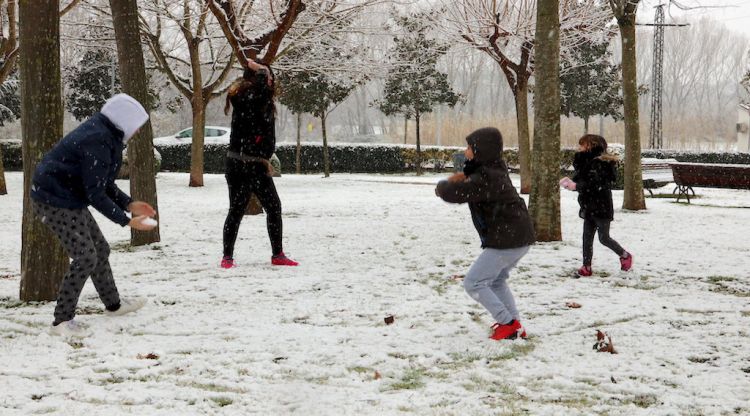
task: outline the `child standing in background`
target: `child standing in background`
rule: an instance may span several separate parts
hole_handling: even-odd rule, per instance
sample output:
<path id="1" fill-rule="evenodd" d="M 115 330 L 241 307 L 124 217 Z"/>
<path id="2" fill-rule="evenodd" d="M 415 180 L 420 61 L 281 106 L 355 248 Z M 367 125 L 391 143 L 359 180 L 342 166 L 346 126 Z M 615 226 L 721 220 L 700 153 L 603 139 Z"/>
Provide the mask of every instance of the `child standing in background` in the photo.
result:
<path id="1" fill-rule="evenodd" d="M 573 164 L 575 171 L 573 179 L 563 178 L 560 183 L 566 189 L 579 192 L 578 201 L 580 206 L 579 215 L 584 221 L 583 234 L 583 265 L 578 271 L 578 276 L 592 276 L 592 266 L 594 234 L 598 232 L 600 242 L 618 255 L 620 260 L 621 270 L 626 271 L 631 269 L 634 257 L 609 236 L 610 224 L 613 218 L 612 186 L 616 179 L 616 157 L 607 153 L 607 143 L 603 137 L 591 134 L 586 134 L 579 139 L 579 151 L 575 155 Z"/>

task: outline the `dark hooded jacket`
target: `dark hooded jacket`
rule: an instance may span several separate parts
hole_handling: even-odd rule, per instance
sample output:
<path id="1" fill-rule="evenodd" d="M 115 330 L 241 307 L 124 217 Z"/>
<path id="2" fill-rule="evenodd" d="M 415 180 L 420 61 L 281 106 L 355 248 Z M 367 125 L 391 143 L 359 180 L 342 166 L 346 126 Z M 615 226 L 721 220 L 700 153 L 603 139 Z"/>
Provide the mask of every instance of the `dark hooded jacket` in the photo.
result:
<path id="1" fill-rule="evenodd" d="M 248 156 L 270 159 L 275 150 L 275 117 L 273 101 L 273 89 L 267 85 L 267 75 L 265 71 L 259 71 L 255 74 L 246 69 L 245 79 L 253 82 L 251 86 L 230 98 L 233 109 L 232 116 L 229 150 L 238 153 Z"/>
<path id="2" fill-rule="evenodd" d="M 535 240 L 533 226 L 525 202 L 518 194 L 511 182 L 506 164 L 502 159 L 502 136 L 496 128 L 483 128 L 472 133 L 466 139 L 474 153 L 474 159 L 466 171 L 467 177 L 466 181 L 452 183 L 445 181 L 439 182 L 436 191 L 443 200 L 452 203 L 468 203 L 474 225 L 478 232 L 483 248 L 508 249 L 522 247 L 533 244 Z"/>
<path id="3" fill-rule="evenodd" d="M 578 199 L 580 207 L 579 216 L 584 219 L 599 219 L 612 220 L 614 211 L 611 191 L 613 184 L 616 180 L 616 162 L 604 155 L 604 151 L 600 146 L 589 151 L 575 153 L 573 165 L 575 170 L 572 180 L 576 183 L 576 190 L 579 194 Z"/>
<path id="4" fill-rule="evenodd" d="M 31 198 L 39 202 L 56 207 L 70 209 L 82 209 L 90 205 L 114 222 L 126 226 L 130 220 L 125 211 L 132 199 L 116 186 L 115 179 L 122 163 L 123 141 L 123 131 L 119 129 L 102 113 L 97 113 L 68 134 L 49 151 L 37 166 L 32 181 Z"/>

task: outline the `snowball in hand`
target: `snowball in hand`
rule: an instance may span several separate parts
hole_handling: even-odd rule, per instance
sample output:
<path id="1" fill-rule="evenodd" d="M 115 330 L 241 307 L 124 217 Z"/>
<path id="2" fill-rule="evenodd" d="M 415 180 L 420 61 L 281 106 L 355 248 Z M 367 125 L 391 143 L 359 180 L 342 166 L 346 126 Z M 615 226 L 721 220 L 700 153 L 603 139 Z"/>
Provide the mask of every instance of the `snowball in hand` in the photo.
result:
<path id="1" fill-rule="evenodd" d="M 156 226 L 158 223 L 155 219 L 151 218 L 147 218 L 143 220 L 140 222 L 144 225 L 149 226 Z"/>

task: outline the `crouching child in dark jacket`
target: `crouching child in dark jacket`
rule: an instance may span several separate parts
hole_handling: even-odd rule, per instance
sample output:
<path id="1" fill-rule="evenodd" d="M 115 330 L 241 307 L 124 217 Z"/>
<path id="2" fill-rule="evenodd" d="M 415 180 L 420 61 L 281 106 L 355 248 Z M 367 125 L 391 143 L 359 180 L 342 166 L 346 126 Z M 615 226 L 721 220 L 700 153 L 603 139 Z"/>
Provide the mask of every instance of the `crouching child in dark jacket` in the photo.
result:
<path id="1" fill-rule="evenodd" d="M 55 335 L 82 336 L 87 333 L 74 319 L 77 302 L 89 275 L 108 315 L 120 315 L 134 311 L 146 304 L 142 298 L 121 299 L 114 281 L 109 262 L 110 247 L 89 210 L 90 205 L 110 220 L 120 225 L 146 231 L 155 228 L 156 222 L 148 217 L 156 216 L 155 209 L 145 202 L 134 201 L 116 186 L 115 179 L 122 163 L 122 153 L 128 141 L 148 119 L 148 114 L 138 101 L 125 94 L 118 94 L 108 100 L 101 110 L 68 134 L 49 151 L 38 165 L 33 176 L 31 194 L 35 214 L 57 237 L 72 260 L 60 286 L 51 331 Z M 128 217 L 126 211 L 132 212 L 132 218 Z"/>
<path id="2" fill-rule="evenodd" d="M 520 322 L 520 316 L 513 296 L 507 282 L 510 272 L 529 250 L 535 239 L 533 227 L 525 203 L 511 183 L 506 163 L 502 160 L 502 136 L 496 128 L 484 128 L 471 133 L 466 139 L 468 145 L 464 153 L 468 161 L 464 171 L 438 183 L 435 193 L 447 203 L 468 203 L 473 223 L 479 234 L 483 251 L 470 269 L 464 281 L 464 288 L 469 295 L 487 309 L 496 322 L 492 327 L 493 332 L 490 338 L 497 340 L 514 339 L 519 335 L 525 339 L 526 333 Z"/>

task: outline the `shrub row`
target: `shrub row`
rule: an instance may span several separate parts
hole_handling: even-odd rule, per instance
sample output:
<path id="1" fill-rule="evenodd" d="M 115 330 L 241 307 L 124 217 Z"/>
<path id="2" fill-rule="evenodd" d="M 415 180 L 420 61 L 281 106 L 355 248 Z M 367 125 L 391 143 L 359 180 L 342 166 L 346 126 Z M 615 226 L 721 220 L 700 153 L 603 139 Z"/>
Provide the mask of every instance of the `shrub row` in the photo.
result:
<path id="1" fill-rule="evenodd" d="M 398 173 L 413 170 L 416 162 L 416 150 L 414 146 L 389 145 L 344 145 L 336 144 L 329 147 L 332 172 L 371 173 Z M 684 152 L 644 150 L 641 155 L 648 158 L 675 159 L 681 162 L 740 164 L 750 164 L 750 153 L 732 153 Z M 190 144 L 157 146 L 157 150 L 161 155 L 161 170 L 165 171 L 188 172 L 190 167 Z M 301 172 L 306 173 L 317 173 L 323 170 L 322 145 L 304 143 L 301 150 Z M 206 173 L 223 173 L 227 148 L 226 145 L 210 144 L 205 146 L 204 157 L 204 168 Z M 4 168 L 9 171 L 17 171 L 22 169 L 21 145 L 15 142 L 0 142 L 2 149 Z M 463 149 L 456 147 L 423 147 L 422 152 L 422 159 L 425 163 L 436 159 L 445 162 L 452 162 L 454 153 L 460 153 Z M 296 145 L 282 142 L 277 148 L 276 154 L 281 162 L 282 173 L 293 173 L 295 169 Z M 561 170 L 570 170 L 575 149 L 561 149 Z M 503 156 L 510 168 L 518 168 L 518 149 L 504 149 Z"/>

